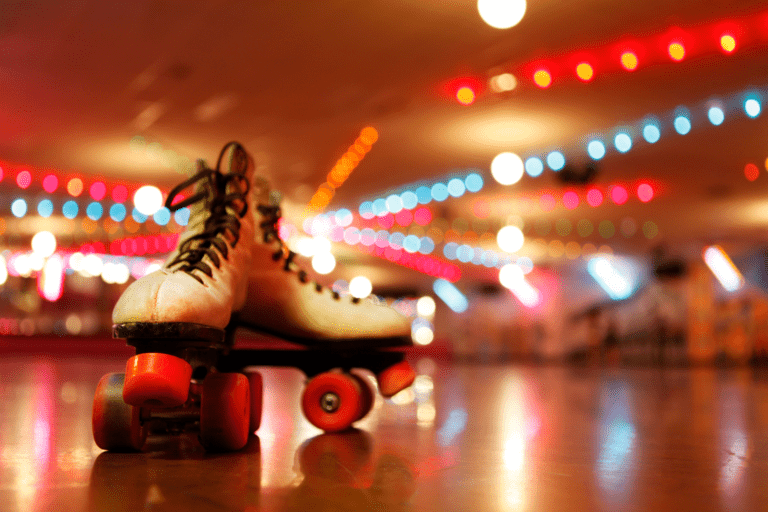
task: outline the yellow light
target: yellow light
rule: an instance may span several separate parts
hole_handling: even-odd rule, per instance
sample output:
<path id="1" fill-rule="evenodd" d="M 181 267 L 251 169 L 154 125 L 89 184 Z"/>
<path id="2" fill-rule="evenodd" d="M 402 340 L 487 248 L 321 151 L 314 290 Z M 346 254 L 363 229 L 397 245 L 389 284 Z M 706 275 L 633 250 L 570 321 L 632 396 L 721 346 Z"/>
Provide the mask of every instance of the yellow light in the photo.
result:
<path id="1" fill-rule="evenodd" d="M 676 61 L 680 61 L 684 58 L 685 54 L 685 50 L 684 46 L 680 43 L 675 42 L 670 44 L 668 48 L 668 52 L 671 58 Z"/>
<path id="2" fill-rule="evenodd" d="M 74 178 L 68 181 L 67 188 L 67 192 L 71 195 L 75 197 L 79 196 L 83 190 L 83 182 L 78 178 Z"/>
<path id="3" fill-rule="evenodd" d="M 473 103 L 475 99 L 475 93 L 471 88 L 467 87 L 462 87 L 456 92 L 456 97 L 459 102 L 464 105 L 469 105 Z"/>
<path id="4" fill-rule="evenodd" d="M 634 53 L 630 52 L 626 52 L 621 55 L 621 63 L 623 67 L 627 70 L 632 70 L 636 69 L 638 65 L 638 61 L 637 57 Z"/>
<path id="5" fill-rule="evenodd" d="M 539 87 L 544 88 L 548 88 L 552 81 L 552 78 L 549 72 L 542 69 L 538 69 L 534 74 L 534 81 Z"/>
<path id="6" fill-rule="evenodd" d="M 362 142 L 368 145 L 374 144 L 378 139 L 378 133 L 376 129 L 372 127 L 366 127 L 361 131 L 360 138 Z"/>
<path id="7" fill-rule="evenodd" d="M 723 50 L 729 53 L 733 52 L 736 47 L 736 42 L 733 36 L 729 35 L 723 35 L 720 39 L 720 44 Z"/>
<path id="8" fill-rule="evenodd" d="M 586 82 L 592 80 L 594 73 L 593 69 L 591 65 L 585 62 L 582 63 L 578 64 L 576 68 L 576 72 L 578 76 L 581 80 Z"/>

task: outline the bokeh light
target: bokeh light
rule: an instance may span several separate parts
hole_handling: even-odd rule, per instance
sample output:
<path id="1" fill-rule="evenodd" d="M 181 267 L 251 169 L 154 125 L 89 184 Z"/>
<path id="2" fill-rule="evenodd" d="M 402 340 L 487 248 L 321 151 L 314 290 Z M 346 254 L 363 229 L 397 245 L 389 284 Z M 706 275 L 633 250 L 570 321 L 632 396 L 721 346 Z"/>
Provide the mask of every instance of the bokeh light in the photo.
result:
<path id="1" fill-rule="evenodd" d="M 751 118 L 755 118 L 760 115 L 761 111 L 761 104 L 757 99 L 753 98 L 748 98 L 744 103 L 744 109 L 746 114 Z"/>
<path id="2" fill-rule="evenodd" d="M 674 123 L 674 127 L 678 134 L 685 135 L 690 132 L 692 126 L 690 121 L 685 115 L 680 115 L 675 118 Z"/>
<path id="3" fill-rule="evenodd" d="M 726 34 L 721 36 L 720 41 L 720 45 L 723 50 L 728 53 L 733 52 L 736 48 L 736 40 L 732 35 Z"/>
<path id="4" fill-rule="evenodd" d="M 333 271 L 336 266 L 336 260 L 334 256 L 329 252 L 321 252 L 316 254 L 312 257 L 311 264 L 313 269 L 319 274 L 324 275 L 328 274 Z"/>
<path id="5" fill-rule="evenodd" d="M 471 105 L 475 100 L 475 92 L 469 87 L 466 86 L 459 89 L 456 94 L 456 98 L 459 103 L 463 105 Z"/>
<path id="6" fill-rule="evenodd" d="M 576 73 L 579 79 L 585 82 L 590 81 L 594 75 L 594 71 L 592 66 L 589 63 L 583 62 L 577 65 L 576 69 Z"/>
<path id="7" fill-rule="evenodd" d="M 600 160 L 605 156 L 606 152 L 605 146 L 602 141 L 596 140 L 592 140 L 587 147 L 588 153 L 592 159 L 596 160 Z"/>
<path id="8" fill-rule="evenodd" d="M 744 169 L 744 174 L 747 180 L 754 181 L 758 178 L 760 173 L 759 169 L 756 165 L 752 163 L 747 163 Z"/>
<path id="9" fill-rule="evenodd" d="M 614 140 L 614 145 L 619 152 L 625 153 L 631 149 L 632 145 L 632 140 L 630 136 L 625 132 L 620 132 L 615 135 Z"/>
<path id="10" fill-rule="evenodd" d="M 497 244 L 504 252 L 514 253 L 520 250 L 524 243 L 524 236 L 522 231 L 516 226 L 507 225 L 509 226 L 502 227 L 497 234 Z"/>
<path id="11" fill-rule="evenodd" d="M 601 205 L 603 201 L 603 193 L 599 189 L 595 188 L 590 188 L 587 192 L 586 198 L 589 205 L 593 207 L 597 207 Z"/>
<path id="12" fill-rule="evenodd" d="M 537 177 L 543 173 L 544 167 L 542 160 L 536 157 L 529 157 L 525 162 L 525 169 L 529 176 L 533 177 Z"/>
<path id="13" fill-rule="evenodd" d="M 101 201 L 105 197 L 106 193 L 106 185 L 100 181 L 96 181 L 89 187 L 89 192 L 92 198 L 96 201 Z"/>
<path id="14" fill-rule="evenodd" d="M 356 298 L 362 299 L 368 296 L 372 291 L 372 283 L 367 277 L 363 276 L 356 276 L 350 281 L 349 286 L 349 294 Z"/>
<path id="15" fill-rule="evenodd" d="M 63 204 L 62 210 L 63 216 L 69 219 L 74 219 L 78 215 L 79 211 L 79 207 L 77 202 L 73 200 L 69 200 Z"/>
<path id="16" fill-rule="evenodd" d="M 565 157 L 561 152 L 557 151 L 552 151 L 547 156 L 547 164 L 552 170 L 556 171 L 560 171 L 565 165 Z"/>
<path id="17" fill-rule="evenodd" d="M 11 212 L 15 217 L 20 218 L 26 215 L 27 211 L 27 204 L 24 199 L 18 198 L 12 202 L 11 207 Z"/>
<path id="18" fill-rule="evenodd" d="M 500 29 L 505 29 L 510 28 L 518 24 L 522 19 L 526 11 L 526 0 L 478 0 L 477 7 L 479 13 L 484 22 L 492 27 Z"/>
<path id="19" fill-rule="evenodd" d="M 658 126 L 652 123 L 647 123 L 643 128 L 643 137 L 647 142 L 652 144 L 656 142 L 660 139 L 660 130 Z"/>
<path id="20" fill-rule="evenodd" d="M 162 207 L 163 203 L 162 193 L 156 186 L 146 185 L 141 187 L 135 192 L 133 200 L 136 208 L 140 213 L 146 216 L 150 216 L 157 212 Z"/>
<path id="21" fill-rule="evenodd" d="M 577 193 L 573 191 L 568 191 L 563 194 L 562 202 L 566 209 L 571 210 L 575 209 L 579 205 L 580 201 Z"/>
<path id="22" fill-rule="evenodd" d="M 650 201 L 654 196 L 654 191 L 652 185 L 645 183 L 643 183 L 638 186 L 637 190 L 637 194 L 640 201 L 645 203 Z"/>
<path id="23" fill-rule="evenodd" d="M 58 178 L 52 174 L 48 174 L 43 180 L 43 188 L 46 192 L 51 193 L 55 192 L 58 187 Z"/>
<path id="24" fill-rule="evenodd" d="M 718 107 L 711 107 L 708 111 L 708 118 L 713 125 L 718 126 L 723 123 L 725 117 L 724 113 L 722 109 Z"/>
<path id="25" fill-rule="evenodd" d="M 17 174 L 16 181 L 17 184 L 20 188 L 25 189 L 31 185 L 32 179 L 31 173 L 27 170 L 23 170 Z"/>
<path id="26" fill-rule="evenodd" d="M 112 193 L 111 195 L 113 200 L 117 203 L 122 203 L 126 201 L 128 196 L 128 192 L 127 188 L 123 185 L 117 185 L 112 189 Z"/>
<path id="27" fill-rule="evenodd" d="M 636 69 L 638 65 L 638 59 L 635 53 L 631 52 L 632 51 L 623 52 L 620 58 L 622 67 L 628 71 L 632 71 Z"/>
<path id="28" fill-rule="evenodd" d="M 668 47 L 668 53 L 671 58 L 675 61 L 681 61 L 685 56 L 685 49 L 682 43 L 678 42 L 672 42 Z"/>
<path id="29" fill-rule="evenodd" d="M 103 212 L 103 208 L 101 204 L 97 202 L 91 202 L 86 209 L 86 214 L 88 218 L 95 221 L 101 219 Z"/>
<path id="30" fill-rule="evenodd" d="M 628 199 L 628 192 L 623 186 L 617 185 L 612 187 L 610 191 L 611 199 L 614 203 L 618 205 L 622 205 L 626 203 Z"/>
<path id="31" fill-rule="evenodd" d="M 82 192 L 84 187 L 81 178 L 73 178 L 68 181 L 67 186 L 67 191 L 70 195 L 74 197 L 78 197 Z"/>
<path id="32" fill-rule="evenodd" d="M 44 258 L 50 257 L 55 252 L 57 244 L 55 236 L 50 231 L 41 231 L 34 235 L 31 241 L 31 245 L 33 252 Z"/>
<path id="33" fill-rule="evenodd" d="M 511 185 L 518 182 L 522 178 L 524 170 L 524 166 L 521 158 L 516 154 L 509 152 L 504 152 L 496 156 L 491 163 L 491 173 L 495 180 L 502 185 Z"/>
<path id="34" fill-rule="evenodd" d="M 52 216 L 54 208 L 52 201 L 48 199 L 44 199 L 39 202 L 37 208 L 38 214 L 42 217 L 46 218 Z"/>
<path id="35" fill-rule="evenodd" d="M 534 72 L 534 83 L 541 88 L 546 88 L 550 86 L 552 82 L 552 78 L 549 72 L 543 69 L 539 69 Z"/>

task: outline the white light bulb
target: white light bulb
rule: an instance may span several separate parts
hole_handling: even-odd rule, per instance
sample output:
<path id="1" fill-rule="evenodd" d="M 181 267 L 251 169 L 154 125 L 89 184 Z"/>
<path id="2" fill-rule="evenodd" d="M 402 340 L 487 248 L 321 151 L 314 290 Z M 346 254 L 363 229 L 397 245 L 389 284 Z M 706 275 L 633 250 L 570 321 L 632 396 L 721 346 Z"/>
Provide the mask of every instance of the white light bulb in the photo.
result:
<path id="1" fill-rule="evenodd" d="M 362 276 L 358 276 L 353 278 L 350 282 L 349 287 L 349 292 L 353 297 L 361 299 L 367 297 L 372 291 L 372 284 L 370 280 L 366 277 Z"/>
<path id="2" fill-rule="evenodd" d="M 57 245 L 55 236 L 50 232 L 46 231 L 42 231 L 35 234 L 32 239 L 31 244 L 33 252 L 44 258 L 50 257 L 55 251 Z"/>
<path id="3" fill-rule="evenodd" d="M 312 266 L 315 271 L 320 274 L 324 275 L 330 273 L 334 269 L 336 265 L 336 261 L 334 256 L 329 252 L 322 252 L 315 254 L 312 258 Z"/>
<path id="4" fill-rule="evenodd" d="M 497 243 L 502 250 L 510 253 L 514 253 L 520 250 L 524 243 L 524 236 L 520 228 L 513 226 L 505 226 L 498 231 L 497 238 Z"/>
<path id="5" fill-rule="evenodd" d="M 424 296 L 417 300 L 416 306 L 418 315 L 424 317 L 430 317 L 435 314 L 436 308 L 436 304 L 433 298 L 429 296 Z"/>
<path id="6" fill-rule="evenodd" d="M 511 185 L 518 182 L 522 178 L 524 171 L 524 165 L 522 159 L 516 154 L 509 152 L 504 152 L 496 156 L 491 163 L 491 174 L 497 182 L 503 185 Z"/>
<path id="7" fill-rule="evenodd" d="M 146 185 L 141 187 L 135 192 L 133 200 L 136 208 L 141 214 L 148 216 L 154 215 L 163 205 L 163 200 L 161 191 L 155 186 Z"/>
<path id="8" fill-rule="evenodd" d="M 481 18 L 489 25 L 495 28 L 503 29 L 510 28 L 518 24 L 522 19 L 526 11 L 526 0 L 478 0 L 477 7 Z"/>

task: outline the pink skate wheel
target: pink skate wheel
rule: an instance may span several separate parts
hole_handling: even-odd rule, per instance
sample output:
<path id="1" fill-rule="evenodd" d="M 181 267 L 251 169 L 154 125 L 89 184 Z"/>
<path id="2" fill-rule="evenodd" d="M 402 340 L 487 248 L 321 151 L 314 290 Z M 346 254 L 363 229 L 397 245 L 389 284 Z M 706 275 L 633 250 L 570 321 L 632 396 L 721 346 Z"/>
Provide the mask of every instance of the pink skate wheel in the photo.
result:
<path id="1" fill-rule="evenodd" d="M 362 392 L 358 384 L 351 376 L 340 373 L 328 372 L 316 376 L 310 381 L 304 391 L 302 398 L 302 409 L 307 419 L 315 426 L 327 432 L 338 432 L 348 429 L 360 416 L 362 409 Z"/>
<path id="2" fill-rule="evenodd" d="M 140 408 L 128 405 L 123 401 L 122 394 L 124 379 L 124 373 L 111 373 L 103 376 L 99 382 L 95 392 L 92 415 L 92 424 L 94 440 L 99 447 L 105 450 L 116 451 L 136 451 L 141 449 L 147 437 L 148 429 L 140 424 Z"/>
<path id="3" fill-rule="evenodd" d="M 386 369 L 377 375 L 377 379 L 381 395 L 387 398 L 391 397 L 410 386 L 415 381 L 415 372 L 407 361 L 403 361 Z"/>
<path id="4" fill-rule="evenodd" d="M 179 357 L 160 353 L 144 353 L 132 357 L 127 361 L 123 398 L 126 403 L 136 406 L 146 405 L 150 406 L 173 407 L 184 404 L 187 400 L 192 372 L 192 368 L 189 363 Z"/>
<path id="5" fill-rule="evenodd" d="M 245 375 L 237 373 L 211 373 L 204 379 L 201 400 L 200 425 L 200 439 L 202 444 L 207 450 L 218 451 L 232 451 L 241 449 L 247 444 L 249 433 L 250 405 L 250 393 L 249 382 Z"/>

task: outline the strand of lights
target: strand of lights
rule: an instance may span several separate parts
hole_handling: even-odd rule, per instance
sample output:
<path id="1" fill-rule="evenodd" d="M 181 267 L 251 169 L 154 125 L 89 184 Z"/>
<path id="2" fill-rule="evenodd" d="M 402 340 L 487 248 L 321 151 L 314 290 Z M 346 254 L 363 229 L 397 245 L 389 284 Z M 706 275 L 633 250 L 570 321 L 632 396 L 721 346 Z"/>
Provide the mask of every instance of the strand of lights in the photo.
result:
<path id="1" fill-rule="evenodd" d="M 520 81 L 540 89 L 546 89 L 556 82 L 591 83 L 599 76 L 625 72 L 634 72 L 641 68 L 666 63 L 677 63 L 699 55 L 730 55 L 743 48 L 764 46 L 767 40 L 768 12 L 725 21 L 721 20 L 685 29 L 671 27 L 659 34 L 642 38 L 624 38 L 619 42 L 604 46 L 584 49 L 553 58 L 541 58 L 519 65 L 508 64 L 489 73 L 488 85 L 493 92 L 504 93 L 515 89 Z M 445 95 L 467 105 L 457 93 L 464 88 L 463 98 L 472 97 L 472 102 L 484 92 L 483 78 L 465 76 L 448 81 L 444 89 Z"/>
<path id="2" fill-rule="evenodd" d="M 623 219 L 617 228 L 613 221 L 605 219 L 597 223 L 597 233 L 595 233 L 595 223 L 588 219 L 580 219 L 575 226 L 575 231 L 582 238 L 588 238 L 598 234 L 604 239 L 611 239 L 619 232 L 625 238 L 631 238 L 641 232 L 648 239 L 652 239 L 659 235 L 659 229 L 657 224 L 651 220 L 645 221 L 640 227 L 634 219 L 628 217 Z M 529 235 L 534 234 L 544 237 L 548 236 L 553 229 L 553 225 L 549 220 L 541 219 L 533 226 L 526 229 Z M 574 225 L 568 218 L 560 218 L 554 224 L 554 230 L 559 237 L 570 237 L 574 230 Z"/>
<path id="3" fill-rule="evenodd" d="M 433 201 L 440 202 L 444 201 L 450 197 L 458 198 L 468 192 L 473 193 L 479 192 L 483 188 L 484 182 L 479 170 L 473 169 L 470 173 L 458 176 L 454 173 L 442 180 L 428 183 L 421 182 L 409 185 L 403 189 L 370 201 L 365 201 L 359 205 L 359 215 L 365 219 L 371 219 L 375 217 L 382 217 L 389 213 L 396 214 L 402 210 L 414 210 L 419 205 L 427 205 Z"/>
<path id="4" fill-rule="evenodd" d="M 751 89 L 734 94 L 722 100 L 709 100 L 698 105 L 691 110 L 683 106 L 657 116 L 649 115 L 636 122 L 619 126 L 607 131 L 605 135 L 593 134 L 583 138 L 582 144 L 588 156 L 594 161 L 602 160 L 608 153 L 609 148 L 613 146 L 619 154 L 625 154 L 643 142 L 649 145 L 657 143 L 661 138 L 663 133 L 675 133 L 681 137 L 690 133 L 694 126 L 701 126 L 709 124 L 715 127 L 721 126 L 726 120 L 735 118 L 739 111 L 751 120 L 759 117 L 762 111 L 762 98 L 768 94 L 768 87 L 759 89 Z M 561 150 L 553 150 L 548 153 L 528 156 L 524 162 L 525 172 L 532 177 L 537 177 L 543 174 L 545 167 L 557 172 L 566 167 L 566 158 Z"/>
<path id="5" fill-rule="evenodd" d="M 732 292 L 739 290 L 744 286 L 745 281 L 741 273 L 724 250 L 720 246 L 714 245 L 706 247 L 703 251 L 702 256 L 706 264 L 720 283 L 727 291 Z"/>
<path id="6" fill-rule="evenodd" d="M 612 203 L 619 206 L 626 204 L 631 198 L 636 197 L 641 203 L 647 203 L 656 198 L 661 188 L 661 184 L 649 182 L 647 179 L 632 183 L 616 183 L 605 186 L 593 185 L 580 189 L 548 190 L 542 190 L 535 193 L 529 193 L 521 194 L 517 199 L 522 202 L 521 208 L 527 211 L 536 208 L 548 213 L 559 207 L 569 210 L 574 210 L 580 206 L 585 205 L 595 208 Z M 502 200 L 508 202 L 508 197 Z"/>
<path id="7" fill-rule="evenodd" d="M 434 277 L 438 277 L 451 282 L 457 282 L 461 277 L 461 270 L 457 265 L 443 261 L 434 257 L 421 254 L 415 254 L 409 253 L 401 249 L 394 249 L 390 247 L 369 246 L 358 248 L 369 254 L 382 258 L 399 265 L 422 273 Z"/>
<path id="8" fill-rule="evenodd" d="M 137 279 L 161 267 L 164 261 L 152 258 L 116 256 L 101 253 L 89 252 L 56 251 L 51 257 L 44 259 L 32 252 L 18 251 L 4 251 L 3 256 L 5 271 L 8 276 L 28 278 L 38 276 L 44 269 L 47 261 L 54 257 L 60 259 L 62 269 L 65 274 L 70 275 L 76 272 L 85 277 L 101 276 L 106 283 L 124 284 L 131 276 Z"/>
<path id="9" fill-rule="evenodd" d="M 321 185 L 312 197 L 308 205 L 309 212 L 317 212 L 323 210 L 329 203 L 335 194 L 335 190 L 342 185 L 357 166 L 371 149 L 373 144 L 378 140 L 378 133 L 374 127 L 366 127 L 361 130 L 360 134 L 353 144 L 348 150 L 337 162 L 327 176 L 326 182 Z"/>

